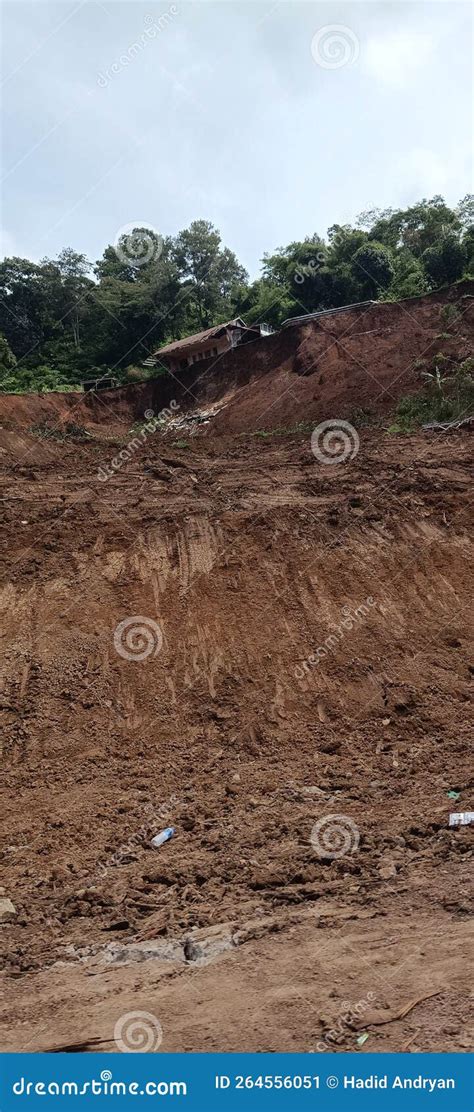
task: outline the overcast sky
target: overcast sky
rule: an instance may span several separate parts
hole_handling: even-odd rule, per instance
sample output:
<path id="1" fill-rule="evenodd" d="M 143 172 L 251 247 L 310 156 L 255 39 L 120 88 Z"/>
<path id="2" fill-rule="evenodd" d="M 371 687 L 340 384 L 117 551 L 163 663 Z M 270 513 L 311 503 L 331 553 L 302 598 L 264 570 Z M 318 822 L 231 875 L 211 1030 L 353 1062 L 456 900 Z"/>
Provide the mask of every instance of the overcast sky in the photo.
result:
<path id="1" fill-rule="evenodd" d="M 163 234 L 174 234 L 198 217 L 211 220 L 254 277 L 263 252 L 353 218 L 366 207 L 405 205 L 440 192 L 453 204 L 471 190 L 472 86 L 470 4 L 454 2 L 330 2 L 199 0 L 143 4 L 137 0 L 81 0 L 54 3 L 13 1 L 2 4 L 3 41 L 2 252 L 38 259 L 70 245 L 95 260 L 126 224 L 150 224 Z"/>

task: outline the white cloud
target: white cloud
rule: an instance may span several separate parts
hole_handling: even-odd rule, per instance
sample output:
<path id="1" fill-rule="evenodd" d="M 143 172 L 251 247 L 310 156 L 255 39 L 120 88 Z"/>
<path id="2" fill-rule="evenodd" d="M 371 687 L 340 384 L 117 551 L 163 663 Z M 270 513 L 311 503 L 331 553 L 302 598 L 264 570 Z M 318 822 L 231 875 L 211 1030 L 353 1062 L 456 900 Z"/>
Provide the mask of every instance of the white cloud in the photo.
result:
<path id="1" fill-rule="evenodd" d="M 428 33 L 414 32 L 396 32 L 389 36 L 369 38 L 362 52 L 362 63 L 366 70 L 379 81 L 395 87 L 403 88 L 407 81 L 426 65 L 431 58 L 434 51 L 434 40 Z"/>

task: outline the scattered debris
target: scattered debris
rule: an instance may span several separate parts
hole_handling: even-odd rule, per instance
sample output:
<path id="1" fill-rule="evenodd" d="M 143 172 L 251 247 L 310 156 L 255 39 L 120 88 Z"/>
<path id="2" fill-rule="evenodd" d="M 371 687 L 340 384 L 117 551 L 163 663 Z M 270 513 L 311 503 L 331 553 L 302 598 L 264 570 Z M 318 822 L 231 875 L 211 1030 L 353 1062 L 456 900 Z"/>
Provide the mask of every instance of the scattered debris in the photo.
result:
<path id="1" fill-rule="evenodd" d="M 15 906 L 9 898 L 5 897 L 0 897 L 0 921 L 4 921 L 9 919 L 15 916 L 17 912 Z"/>
<path id="2" fill-rule="evenodd" d="M 397 875 L 397 870 L 394 861 L 390 858 L 385 858 L 381 860 L 379 868 L 379 874 L 381 878 L 385 880 L 393 877 Z"/>
<path id="3" fill-rule="evenodd" d="M 457 419 L 450 422 L 433 422 L 422 425 L 423 430 L 431 430 L 448 431 L 464 427 L 474 427 L 474 417 L 472 415 L 462 419 Z"/>
<path id="4" fill-rule="evenodd" d="M 460 798 L 461 793 L 457 791 L 453 790 L 451 790 L 447 792 L 447 794 L 448 798 L 456 800 Z"/>
<path id="5" fill-rule="evenodd" d="M 420 1003 L 433 997 L 441 994 L 444 990 L 441 988 L 413 998 L 409 1003 L 398 1010 L 390 1013 L 388 1015 L 381 1012 L 375 1012 L 371 1015 L 366 1014 L 360 1021 L 360 1026 L 381 1026 L 399 1019 L 402 1019 Z"/>
<path id="6" fill-rule="evenodd" d="M 455 813 L 450 813 L 449 818 L 449 826 L 452 827 L 468 825 L 474 824 L 474 812 L 470 811 L 465 812 Z"/>
<path id="7" fill-rule="evenodd" d="M 159 847 L 167 841 L 172 838 L 175 832 L 175 827 L 167 827 L 156 835 L 151 841 L 151 845 L 157 848 Z"/>
<path id="8" fill-rule="evenodd" d="M 356 1042 L 358 1046 L 363 1046 L 365 1042 L 369 1039 L 369 1033 L 365 1032 L 363 1033 L 357 1037 Z"/>
<path id="9" fill-rule="evenodd" d="M 236 943 L 233 938 L 233 929 L 232 924 L 218 924 L 210 927 L 199 928 L 193 931 L 184 942 L 184 952 L 187 961 L 205 964 L 221 953 L 234 947 Z"/>

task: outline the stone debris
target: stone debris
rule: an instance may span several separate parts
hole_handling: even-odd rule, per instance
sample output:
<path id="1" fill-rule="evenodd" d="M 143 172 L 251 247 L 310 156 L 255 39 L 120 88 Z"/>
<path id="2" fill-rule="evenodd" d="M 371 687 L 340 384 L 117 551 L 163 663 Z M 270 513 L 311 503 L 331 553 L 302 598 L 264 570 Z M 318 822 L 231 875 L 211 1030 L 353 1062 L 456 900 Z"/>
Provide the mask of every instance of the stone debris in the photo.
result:
<path id="1" fill-rule="evenodd" d="M 8 920 L 12 918 L 17 914 L 16 909 L 12 901 L 9 898 L 1 896 L 0 899 L 0 922 Z"/>

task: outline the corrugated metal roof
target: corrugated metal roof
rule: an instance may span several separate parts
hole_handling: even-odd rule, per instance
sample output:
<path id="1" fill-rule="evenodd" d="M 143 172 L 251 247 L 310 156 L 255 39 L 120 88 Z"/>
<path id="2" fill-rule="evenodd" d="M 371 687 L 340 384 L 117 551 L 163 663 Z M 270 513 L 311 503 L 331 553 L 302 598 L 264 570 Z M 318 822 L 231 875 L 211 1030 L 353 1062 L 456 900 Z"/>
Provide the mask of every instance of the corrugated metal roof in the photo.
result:
<path id="1" fill-rule="evenodd" d="M 362 309 L 380 303 L 374 300 L 366 301 L 329 309 L 317 311 L 299 316 L 287 319 L 279 326 L 283 328 L 310 320 L 325 316 L 338 314 L 356 309 Z"/>
<path id="2" fill-rule="evenodd" d="M 159 356 L 184 349 L 188 347 L 203 343 L 212 338 L 222 333 L 225 329 L 233 327 L 246 327 L 245 323 L 240 317 L 236 319 L 226 322 L 220 324 L 198 333 L 183 338 L 163 346 L 153 353 L 153 356 Z"/>

